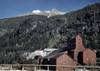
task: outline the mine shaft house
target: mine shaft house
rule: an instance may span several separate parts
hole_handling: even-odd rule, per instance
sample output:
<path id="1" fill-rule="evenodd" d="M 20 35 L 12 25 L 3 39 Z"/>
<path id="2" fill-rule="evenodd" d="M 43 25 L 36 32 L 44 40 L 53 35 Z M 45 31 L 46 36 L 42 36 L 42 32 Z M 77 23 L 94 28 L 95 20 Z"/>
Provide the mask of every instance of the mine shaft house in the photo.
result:
<path id="1" fill-rule="evenodd" d="M 80 36 L 80 35 L 77 36 L 73 38 L 69 39 L 67 43 L 68 43 L 68 46 L 54 51 L 47 56 L 43 58 L 42 58 L 40 63 L 42 64 L 51 65 L 57 65 L 59 66 L 53 67 L 48 68 L 51 70 L 62 71 L 60 70 L 67 71 L 65 70 L 70 71 L 76 68 L 74 67 L 69 67 L 69 68 L 65 66 L 66 67 L 60 67 L 59 65 L 71 65 L 69 66 L 84 65 L 95 64 L 96 62 L 96 53 L 92 50 L 90 48 L 86 48 L 83 46 L 82 39 Z M 46 69 L 46 67 L 42 67 L 45 69 Z"/>

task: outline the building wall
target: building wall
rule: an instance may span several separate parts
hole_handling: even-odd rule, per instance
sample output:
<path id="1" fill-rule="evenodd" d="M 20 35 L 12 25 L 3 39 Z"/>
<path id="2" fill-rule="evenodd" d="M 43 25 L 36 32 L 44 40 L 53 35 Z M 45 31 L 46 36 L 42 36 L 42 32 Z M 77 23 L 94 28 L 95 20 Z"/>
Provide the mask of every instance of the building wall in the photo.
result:
<path id="1" fill-rule="evenodd" d="M 76 62 L 71 58 L 68 56 L 68 55 L 64 54 L 63 55 L 57 58 L 56 61 L 56 65 L 69 65 L 74 66 L 78 63 Z M 70 71 L 75 68 L 71 67 L 73 68 L 69 67 L 71 68 L 65 67 L 56 67 L 56 71 L 58 70 L 59 71 L 63 71 L 61 70 L 66 71 Z"/>
<path id="2" fill-rule="evenodd" d="M 82 51 L 85 49 L 83 45 L 83 41 L 81 37 L 78 35 L 76 38 L 76 49 Z"/>
<path id="3" fill-rule="evenodd" d="M 88 64 L 96 64 L 96 53 L 90 49 L 86 49 L 83 53 L 83 63 Z"/>
<path id="4" fill-rule="evenodd" d="M 85 48 L 83 45 L 82 38 L 78 35 L 76 38 L 76 47 L 74 51 L 74 58 L 77 62 L 78 61 L 78 57 L 79 53 L 80 52 L 86 49 Z"/>
<path id="5" fill-rule="evenodd" d="M 58 49 L 53 49 L 47 48 L 43 50 L 43 56 L 47 56 L 48 55 L 55 50 L 56 50 Z"/>

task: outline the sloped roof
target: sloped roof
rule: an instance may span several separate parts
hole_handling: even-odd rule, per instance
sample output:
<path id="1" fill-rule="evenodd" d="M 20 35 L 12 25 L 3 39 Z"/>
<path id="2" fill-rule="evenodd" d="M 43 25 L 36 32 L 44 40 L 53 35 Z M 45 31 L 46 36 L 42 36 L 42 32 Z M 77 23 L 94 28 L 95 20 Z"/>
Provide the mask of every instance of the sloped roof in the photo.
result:
<path id="1" fill-rule="evenodd" d="M 83 52 L 89 49 L 90 50 L 95 53 L 92 49 L 88 48 L 87 48 L 83 51 L 81 52 Z"/>
<path id="2" fill-rule="evenodd" d="M 54 50 L 53 52 L 49 54 L 49 56 L 57 54 L 61 52 L 61 50 L 57 49 L 59 50 Z"/>
<path id="3" fill-rule="evenodd" d="M 44 59 L 56 59 L 61 56 L 65 54 L 65 53 L 62 52 L 57 54 L 51 55 L 49 55 L 43 58 Z M 65 55 L 71 58 L 71 59 L 79 64 L 76 60 L 73 60 L 75 59 L 71 57 L 71 56 L 67 54 Z"/>
<path id="4" fill-rule="evenodd" d="M 56 50 L 58 49 L 53 49 L 47 48 L 49 49 L 45 48 L 47 49 L 42 50 L 46 52 L 51 52 L 55 50 Z"/>
<path id="5" fill-rule="evenodd" d="M 55 50 L 47 56 L 46 56 L 42 59 L 52 58 L 56 58 L 64 54 L 65 54 L 66 50 L 68 53 L 69 50 L 65 47 L 63 48 L 61 48 L 57 50 Z"/>
<path id="6" fill-rule="evenodd" d="M 64 54 L 65 53 L 59 53 L 57 54 L 49 55 L 45 57 L 43 58 L 45 59 L 49 59 L 47 58 L 54 59 L 55 59 Z"/>

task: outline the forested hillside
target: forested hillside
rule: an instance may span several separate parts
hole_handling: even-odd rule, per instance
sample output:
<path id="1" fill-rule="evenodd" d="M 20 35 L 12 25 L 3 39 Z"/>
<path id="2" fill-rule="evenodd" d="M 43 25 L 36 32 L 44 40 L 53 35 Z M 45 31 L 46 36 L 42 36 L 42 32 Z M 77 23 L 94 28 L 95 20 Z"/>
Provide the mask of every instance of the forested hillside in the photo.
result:
<path id="1" fill-rule="evenodd" d="M 86 48 L 96 49 L 100 49 L 100 14 L 100 3 L 95 3 L 97 4 L 90 5 L 82 9 L 76 11 L 70 12 L 60 16 L 55 16 L 48 18 L 45 16 L 33 15 L 18 17 L 2 19 L 0 19 L 0 34 L 1 32 L 0 39 L 0 63 L 19 63 L 22 57 L 18 56 L 23 52 L 27 51 L 31 52 L 36 50 L 40 50 L 46 48 L 60 48 L 67 47 L 67 39 L 68 39 L 77 35 L 81 35 L 83 39 L 84 43 L 83 43 Z"/>

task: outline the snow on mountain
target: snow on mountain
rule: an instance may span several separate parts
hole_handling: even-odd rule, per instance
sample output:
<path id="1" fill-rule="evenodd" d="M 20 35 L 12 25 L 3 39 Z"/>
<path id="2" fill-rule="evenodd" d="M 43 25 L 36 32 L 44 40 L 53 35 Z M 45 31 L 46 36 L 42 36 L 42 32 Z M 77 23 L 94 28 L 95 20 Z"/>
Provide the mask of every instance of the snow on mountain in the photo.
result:
<path id="1" fill-rule="evenodd" d="M 47 11 L 41 12 L 37 14 L 38 13 L 34 13 L 34 14 L 47 16 L 48 18 L 52 16 L 58 15 L 62 15 L 66 13 L 62 12 L 61 12 L 57 10 L 54 8 L 50 11 Z"/>
<path id="2" fill-rule="evenodd" d="M 54 8 L 52 10 L 48 11 L 41 12 L 38 10 L 34 11 L 33 13 L 29 14 L 18 15 L 17 17 L 29 15 L 43 15 L 48 17 L 48 18 L 52 16 L 58 15 L 62 15 L 66 13 L 65 12 L 61 12 L 57 10 Z M 37 12 L 38 12 L 38 13 L 37 14 Z"/>

